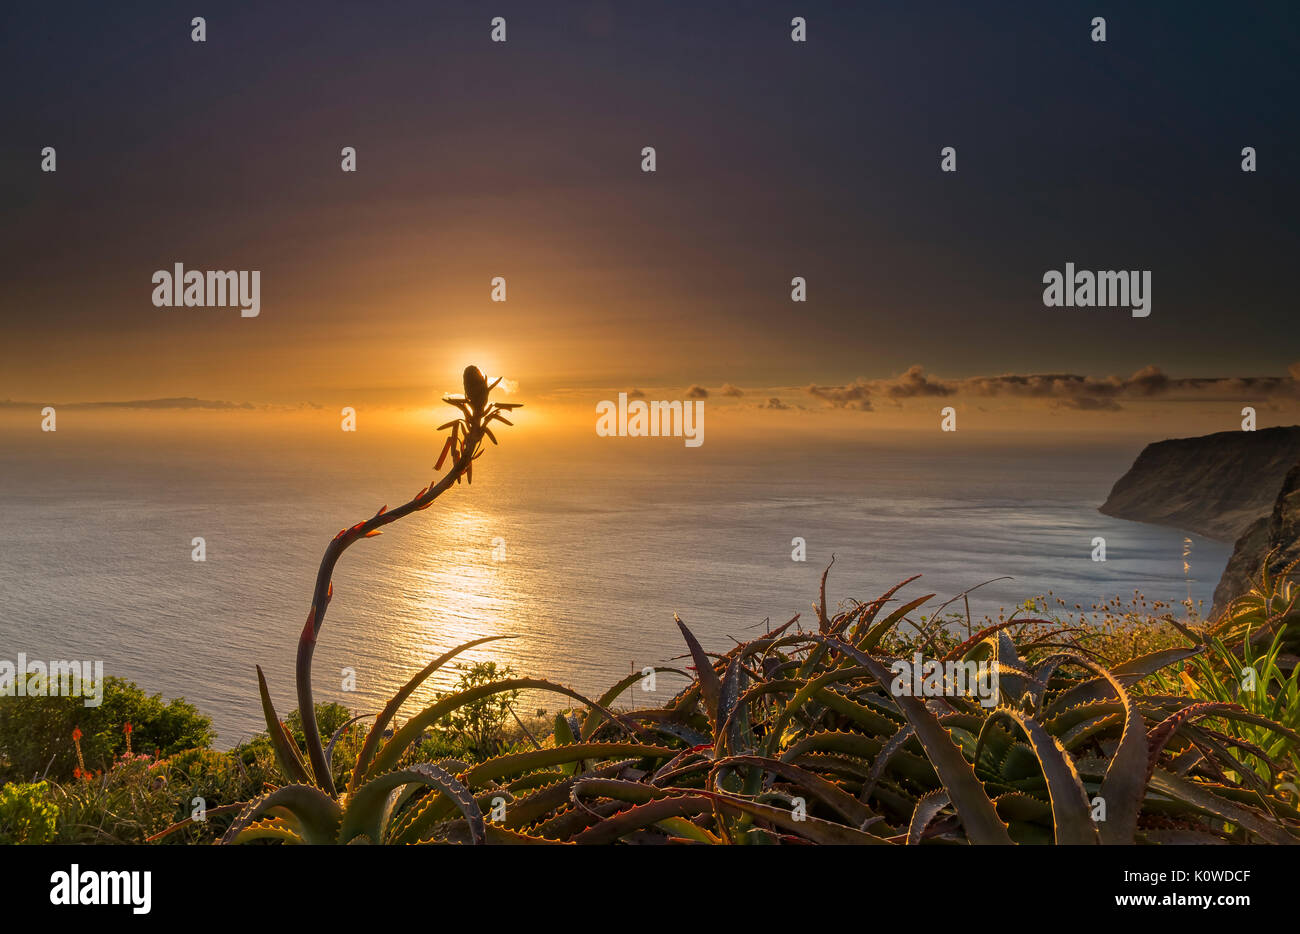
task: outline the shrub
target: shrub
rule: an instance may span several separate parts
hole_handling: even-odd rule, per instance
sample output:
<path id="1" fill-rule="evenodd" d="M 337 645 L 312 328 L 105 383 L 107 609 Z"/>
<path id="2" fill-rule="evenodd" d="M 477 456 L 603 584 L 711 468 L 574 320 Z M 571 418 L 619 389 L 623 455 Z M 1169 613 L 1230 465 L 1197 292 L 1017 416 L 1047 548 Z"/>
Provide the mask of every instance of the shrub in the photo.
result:
<path id="1" fill-rule="evenodd" d="M 56 835 L 59 809 L 49 798 L 50 786 L 43 781 L 31 784 L 13 783 L 0 787 L 0 844 L 25 844 L 40 845 L 52 842 Z"/>
<path id="2" fill-rule="evenodd" d="M 103 704 L 88 708 L 81 697 L 0 696 L 0 780 L 20 781 L 47 777 L 60 781 L 70 779 L 79 762 L 71 739 L 74 729 L 82 730 L 81 749 L 87 767 L 104 771 L 128 748 L 124 724 L 132 724 L 131 742 L 136 751 L 152 752 L 156 749 L 166 755 L 193 747 L 207 747 L 213 739 L 210 720 L 181 697 L 165 703 L 160 694 L 148 695 L 134 683 L 113 676 L 104 679 Z"/>
<path id="3" fill-rule="evenodd" d="M 471 759 L 481 760 L 498 754 L 502 750 L 506 723 L 511 715 L 511 708 L 521 692 L 514 690 L 498 694 L 490 694 L 452 710 L 438 722 L 438 728 L 448 742 L 460 742 Z M 440 700 L 454 696 L 477 687 L 513 677 L 515 673 L 510 666 L 500 666 L 491 660 L 468 665 L 457 663 L 458 678 L 453 691 L 437 695 Z"/>
<path id="4" fill-rule="evenodd" d="M 165 763 L 143 754 L 124 754 L 112 763 L 108 770 L 52 785 L 51 795 L 59 810 L 58 842 L 81 844 L 120 844 L 143 843 L 147 838 L 173 824 L 178 800 L 170 787 Z"/>

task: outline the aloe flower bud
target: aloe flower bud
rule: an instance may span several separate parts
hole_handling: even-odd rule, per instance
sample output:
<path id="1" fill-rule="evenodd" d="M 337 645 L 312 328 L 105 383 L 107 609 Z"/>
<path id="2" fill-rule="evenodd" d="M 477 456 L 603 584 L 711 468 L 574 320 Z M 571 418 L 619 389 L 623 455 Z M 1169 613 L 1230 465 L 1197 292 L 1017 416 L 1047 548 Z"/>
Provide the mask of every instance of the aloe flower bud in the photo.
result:
<path id="1" fill-rule="evenodd" d="M 470 365 L 465 368 L 463 376 L 465 397 L 475 411 L 482 411 L 487 404 L 489 390 L 485 377 L 477 367 Z"/>

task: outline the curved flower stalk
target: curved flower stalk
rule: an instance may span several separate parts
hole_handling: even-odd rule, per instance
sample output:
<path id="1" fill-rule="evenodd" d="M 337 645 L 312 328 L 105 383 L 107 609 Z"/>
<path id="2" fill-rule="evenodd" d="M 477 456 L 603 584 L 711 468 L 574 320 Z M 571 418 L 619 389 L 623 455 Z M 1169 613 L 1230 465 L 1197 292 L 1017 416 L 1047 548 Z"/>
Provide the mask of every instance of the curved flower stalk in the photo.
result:
<path id="1" fill-rule="evenodd" d="M 463 376 L 464 396 L 445 396 L 443 400 L 461 410 L 462 417 L 440 426 L 439 430 L 451 429 L 435 468 L 439 470 L 449 457 L 451 465 L 441 479 L 418 492 L 410 501 L 392 510 L 383 507 L 371 518 L 339 532 L 327 546 L 317 574 L 311 607 L 299 641 L 296 670 L 298 706 L 301 713 L 308 758 L 315 784 L 331 795 L 335 794 L 329 763 L 315 718 L 311 679 L 312 658 L 333 590 L 332 581 L 335 566 L 345 550 L 357 541 L 381 534 L 381 527 L 415 512 L 428 508 L 434 500 L 464 476 L 467 482 L 472 482 L 472 462 L 482 454 L 481 446 L 484 436 L 497 443 L 489 425 L 493 420 L 512 425 L 505 413 L 521 406 L 517 403 L 491 403 L 488 396 L 501 377 L 489 384 L 476 366 L 465 367 Z M 277 729 L 269 724 L 275 741 Z"/>

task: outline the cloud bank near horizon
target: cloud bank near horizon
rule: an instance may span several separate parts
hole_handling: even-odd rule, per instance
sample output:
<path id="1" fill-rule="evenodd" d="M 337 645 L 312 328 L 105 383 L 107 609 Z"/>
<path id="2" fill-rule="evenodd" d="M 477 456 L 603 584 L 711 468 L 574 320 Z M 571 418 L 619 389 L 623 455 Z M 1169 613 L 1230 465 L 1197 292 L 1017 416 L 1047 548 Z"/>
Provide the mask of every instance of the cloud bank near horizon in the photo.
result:
<path id="1" fill-rule="evenodd" d="M 1058 406 L 1082 410 L 1120 410 L 1120 401 L 1155 400 L 1195 401 L 1300 399 L 1300 362 L 1290 365 L 1288 376 L 1234 377 L 1169 377 L 1159 366 L 1146 366 L 1127 377 L 1094 377 L 1064 373 L 998 375 L 945 379 L 926 373 L 921 365 L 913 365 L 896 377 L 877 379 L 860 378 L 843 385 L 807 385 L 803 392 L 830 407 L 872 411 L 878 399 L 897 405 L 906 399 L 937 397 L 1007 397 L 1049 401 Z"/>

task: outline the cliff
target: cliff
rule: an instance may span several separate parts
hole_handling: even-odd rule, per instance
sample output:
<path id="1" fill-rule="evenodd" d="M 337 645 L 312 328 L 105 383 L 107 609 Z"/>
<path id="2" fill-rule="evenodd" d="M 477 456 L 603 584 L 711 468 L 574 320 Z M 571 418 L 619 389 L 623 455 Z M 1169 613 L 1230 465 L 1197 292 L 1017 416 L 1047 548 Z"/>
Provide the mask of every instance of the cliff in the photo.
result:
<path id="1" fill-rule="evenodd" d="M 1232 555 L 1215 591 L 1213 612 L 1217 614 L 1226 608 L 1231 600 L 1249 590 L 1251 578 L 1258 578 L 1264 558 L 1274 551 L 1269 570 L 1275 572 L 1300 558 L 1300 462 L 1286 474 L 1276 498 L 1271 512 L 1253 522 L 1237 541 Z"/>
<path id="2" fill-rule="evenodd" d="M 1127 472 L 1115 484 L 1100 511 L 1108 516 L 1169 526 L 1224 542 L 1239 541 L 1257 520 L 1271 512 L 1287 472 L 1300 460 L 1300 425 L 1247 431 L 1229 431 L 1193 438 L 1167 440 L 1147 445 Z"/>

